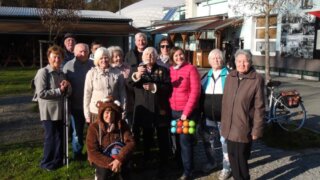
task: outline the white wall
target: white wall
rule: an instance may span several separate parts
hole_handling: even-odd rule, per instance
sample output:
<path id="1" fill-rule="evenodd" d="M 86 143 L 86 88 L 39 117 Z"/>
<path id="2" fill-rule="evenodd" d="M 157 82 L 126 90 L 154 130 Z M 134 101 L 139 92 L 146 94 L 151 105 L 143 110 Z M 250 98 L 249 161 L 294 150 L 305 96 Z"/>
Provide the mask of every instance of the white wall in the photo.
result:
<path id="1" fill-rule="evenodd" d="M 228 12 L 228 4 L 227 0 L 218 0 L 212 4 L 212 2 L 209 6 L 207 2 L 203 2 L 198 5 L 197 16 L 198 17 L 213 15 L 227 14 Z"/>

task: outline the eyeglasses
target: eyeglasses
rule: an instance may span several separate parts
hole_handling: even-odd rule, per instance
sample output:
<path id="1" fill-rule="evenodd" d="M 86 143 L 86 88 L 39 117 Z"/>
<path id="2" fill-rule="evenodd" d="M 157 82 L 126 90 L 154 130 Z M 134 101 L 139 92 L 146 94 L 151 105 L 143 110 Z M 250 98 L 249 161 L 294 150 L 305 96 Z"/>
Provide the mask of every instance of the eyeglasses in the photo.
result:
<path id="1" fill-rule="evenodd" d="M 168 45 L 160 45 L 161 48 L 170 48 L 170 46 Z"/>

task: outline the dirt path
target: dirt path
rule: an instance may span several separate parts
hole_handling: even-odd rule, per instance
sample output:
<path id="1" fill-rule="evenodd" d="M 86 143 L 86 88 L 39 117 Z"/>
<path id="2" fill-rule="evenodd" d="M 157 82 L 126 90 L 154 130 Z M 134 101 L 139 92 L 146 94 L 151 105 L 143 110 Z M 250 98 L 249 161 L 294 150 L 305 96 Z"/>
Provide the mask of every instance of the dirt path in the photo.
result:
<path id="1" fill-rule="evenodd" d="M 11 96 L 0 97 L 0 144 L 9 144 L 21 142 L 25 142 L 38 140 L 43 139 L 43 130 L 39 118 L 39 114 L 36 110 L 36 104 L 31 102 L 32 95 L 17 95 Z"/>

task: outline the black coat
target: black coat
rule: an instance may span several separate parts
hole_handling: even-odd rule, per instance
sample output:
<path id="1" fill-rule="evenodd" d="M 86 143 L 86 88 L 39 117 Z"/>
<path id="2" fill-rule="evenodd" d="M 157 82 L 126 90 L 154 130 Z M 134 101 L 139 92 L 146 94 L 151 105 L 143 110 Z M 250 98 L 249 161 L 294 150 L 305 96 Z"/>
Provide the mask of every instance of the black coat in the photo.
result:
<path id="1" fill-rule="evenodd" d="M 169 102 L 169 97 L 171 93 L 172 89 L 170 81 L 170 77 L 168 69 L 164 67 L 154 64 L 151 73 L 147 73 L 143 75 L 139 81 L 135 82 L 132 77 L 128 78 L 128 85 L 132 87 L 134 91 L 135 96 L 134 109 L 134 125 L 140 127 L 150 127 L 169 126 L 171 114 Z M 143 84 L 148 82 L 155 83 L 157 87 L 157 91 L 154 93 L 144 90 Z"/>

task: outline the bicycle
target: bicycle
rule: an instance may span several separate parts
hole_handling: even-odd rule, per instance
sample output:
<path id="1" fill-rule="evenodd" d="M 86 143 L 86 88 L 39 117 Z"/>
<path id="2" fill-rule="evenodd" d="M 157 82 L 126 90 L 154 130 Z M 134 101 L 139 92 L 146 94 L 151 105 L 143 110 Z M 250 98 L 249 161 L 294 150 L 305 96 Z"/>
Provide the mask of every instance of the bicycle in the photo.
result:
<path id="1" fill-rule="evenodd" d="M 300 96 L 295 90 L 289 91 L 276 91 L 281 84 L 281 81 L 271 81 L 267 83 L 267 87 L 270 91 L 268 98 L 268 106 L 269 110 L 266 114 L 265 119 L 268 124 L 272 122 L 277 123 L 283 130 L 290 131 L 296 131 L 302 128 L 305 122 L 306 118 L 306 110 Z M 300 98 L 296 101 L 294 105 L 292 99 L 291 98 L 295 97 Z M 287 95 L 283 92 L 290 92 L 290 95 Z"/>

